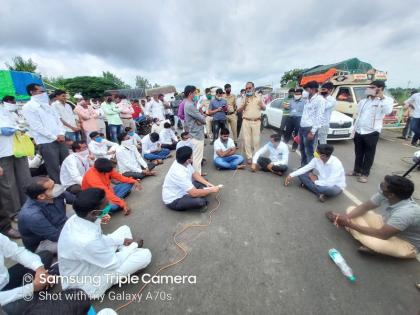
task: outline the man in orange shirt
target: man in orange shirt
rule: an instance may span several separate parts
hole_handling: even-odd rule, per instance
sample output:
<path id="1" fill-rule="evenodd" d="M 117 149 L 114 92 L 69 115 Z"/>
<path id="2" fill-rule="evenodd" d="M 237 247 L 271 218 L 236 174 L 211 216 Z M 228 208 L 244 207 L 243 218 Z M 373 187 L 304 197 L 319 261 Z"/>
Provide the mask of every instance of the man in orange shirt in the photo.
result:
<path id="1" fill-rule="evenodd" d="M 98 158 L 95 162 L 93 167 L 88 170 L 84 176 L 82 182 L 82 190 L 85 190 L 89 188 L 100 188 L 104 190 L 107 198 L 112 206 L 110 212 L 115 212 L 121 209 L 126 216 L 130 213 L 130 209 L 124 201 L 123 198 L 127 197 L 133 187 L 137 190 L 141 189 L 140 183 L 136 180 L 122 175 L 115 170 L 113 164 L 109 159 L 103 158 Z M 120 183 L 112 187 L 111 183 L 112 178 Z"/>

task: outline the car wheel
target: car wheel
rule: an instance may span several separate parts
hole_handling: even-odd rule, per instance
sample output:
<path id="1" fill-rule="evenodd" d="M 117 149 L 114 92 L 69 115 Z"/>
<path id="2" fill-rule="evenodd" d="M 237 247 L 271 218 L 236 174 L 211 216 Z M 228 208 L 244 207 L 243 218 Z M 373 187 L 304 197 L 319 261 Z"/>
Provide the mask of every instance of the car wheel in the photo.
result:
<path id="1" fill-rule="evenodd" d="M 269 127 L 268 118 L 265 114 L 262 118 L 262 128 L 267 128 Z"/>

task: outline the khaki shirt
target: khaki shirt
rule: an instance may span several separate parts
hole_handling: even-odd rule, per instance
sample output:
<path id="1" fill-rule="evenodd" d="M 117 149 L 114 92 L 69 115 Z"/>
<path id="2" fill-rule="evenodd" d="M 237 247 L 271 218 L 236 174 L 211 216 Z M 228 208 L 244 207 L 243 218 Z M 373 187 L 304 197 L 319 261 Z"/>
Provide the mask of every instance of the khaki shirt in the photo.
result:
<path id="1" fill-rule="evenodd" d="M 227 102 L 228 110 L 228 114 L 230 114 L 235 113 L 237 109 L 236 104 L 236 99 L 235 95 L 231 94 L 225 97 L 225 98 Z"/>
<path id="2" fill-rule="evenodd" d="M 243 118 L 250 119 L 254 119 L 261 118 L 261 113 L 262 109 L 260 108 L 263 106 L 262 99 L 255 95 L 251 97 L 245 97 L 244 101 L 242 103 L 241 107 L 244 107 L 243 116 Z"/>

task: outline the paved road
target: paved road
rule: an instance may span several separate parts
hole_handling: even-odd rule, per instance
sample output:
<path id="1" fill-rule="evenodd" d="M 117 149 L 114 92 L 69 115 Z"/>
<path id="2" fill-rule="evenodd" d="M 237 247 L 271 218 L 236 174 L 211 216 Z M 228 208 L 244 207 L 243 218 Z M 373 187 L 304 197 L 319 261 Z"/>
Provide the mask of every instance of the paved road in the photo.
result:
<path id="1" fill-rule="evenodd" d="M 289 188 L 283 187 L 283 179 L 270 174 L 260 173 L 254 174 L 247 170 L 236 172 L 218 172 L 210 162 L 206 168 L 213 183 L 226 185 L 220 196 L 221 205 L 215 214 L 211 227 L 186 232 L 181 238 L 189 251 L 189 255 L 184 262 L 166 271 L 166 275 L 196 275 L 197 284 L 151 284 L 144 291 L 141 302 L 130 305 L 119 314 L 415 314 L 420 308 L 420 294 L 413 286 L 414 281 L 420 280 L 420 263 L 414 261 L 360 255 L 357 251 L 358 243 L 343 230 L 338 230 L 325 219 L 324 212 L 328 210 L 343 210 L 354 203 L 344 194 L 324 204 L 319 203 L 312 194 L 299 188 L 296 182 Z M 161 187 L 165 173 L 171 161 L 157 169 L 161 176 L 145 179 L 143 191 L 132 193 L 128 200 L 134 211 L 128 218 L 118 214 L 104 229 L 110 231 L 123 224 L 130 225 L 135 234 L 144 238 L 146 247 L 150 248 L 153 254 L 153 262 L 145 272 L 150 273 L 181 256 L 172 242 L 172 234 L 187 224 L 207 221 L 207 214 L 195 213 L 178 213 L 166 209 L 161 202 Z M 359 184 L 353 179 L 348 179 L 348 191 L 359 200 L 366 200 L 377 190 L 379 182 L 385 174 L 405 171 L 409 166 L 399 158 L 412 155 L 415 149 L 402 144 L 401 140 L 395 140 L 395 134 L 386 132 L 379 143 L 377 156 L 369 184 Z M 358 278 L 357 283 L 350 284 L 330 260 L 327 253 L 332 246 L 340 250 Z M 354 156 L 352 142 L 336 142 L 336 154 L 347 168 L 351 168 Z M 136 293 L 140 285 L 127 285 L 115 292 Z M 107 306 L 115 308 L 123 303 L 105 300 L 97 309 Z M 295 154 L 291 154 L 291 168 L 297 167 L 300 158 Z M 205 154 L 207 160 L 211 161 L 212 147 L 207 144 Z M 412 180 L 420 187 L 420 171 L 412 175 Z M 217 205 L 216 201 L 212 198 L 210 209 Z M 265 130 L 264 135 L 265 140 L 272 131 Z M 155 301 L 156 291 L 161 296 Z M 415 196 L 420 199 L 420 189 Z M 165 301 L 170 294 L 172 301 Z"/>

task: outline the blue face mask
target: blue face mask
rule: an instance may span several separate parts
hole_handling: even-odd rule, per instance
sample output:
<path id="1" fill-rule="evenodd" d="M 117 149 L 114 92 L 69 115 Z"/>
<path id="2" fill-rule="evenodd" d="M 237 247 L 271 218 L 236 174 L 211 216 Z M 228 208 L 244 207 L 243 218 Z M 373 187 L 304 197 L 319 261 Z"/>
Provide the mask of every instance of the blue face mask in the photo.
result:
<path id="1" fill-rule="evenodd" d="M 102 137 L 99 137 L 95 138 L 95 140 L 96 142 L 101 143 L 103 139 Z"/>
<path id="2" fill-rule="evenodd" d="M 253 92 L 251 91 L 249 92 L 248 92 L 245 94 L 249 97 L 253 96 Z"/>
<path id="3" fill-rule="evenodd" d="M 134 131 L 133 131 L 129 132 L 130 137 L 131 136 L 134 136 L 135 132 L 134 134 Z"/>

